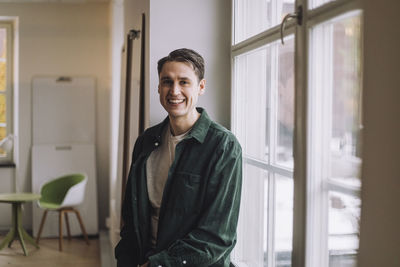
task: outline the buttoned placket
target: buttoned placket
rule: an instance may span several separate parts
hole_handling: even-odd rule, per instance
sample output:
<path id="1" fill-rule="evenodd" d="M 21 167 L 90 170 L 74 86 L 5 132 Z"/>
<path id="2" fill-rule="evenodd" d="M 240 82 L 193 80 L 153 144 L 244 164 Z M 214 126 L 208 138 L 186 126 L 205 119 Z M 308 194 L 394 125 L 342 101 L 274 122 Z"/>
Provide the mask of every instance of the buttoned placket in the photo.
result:
<path id="1" fill-rule="evenodd" d="M 142 160 L 145 162 L 148 160 L 148 158 L 153 150 L 157 148 L 160 144 L 161 143 L 157 140 L 160 140 L 161 136 L 158 136 L 158 139 L 155 135 L 156 141 L 153 141 L 153 148 L 149 151 L 146 153 L 141 154 L 137 160 L 137 161 L 141 161 Z M 134 232 L 135 230 L 136 237 L 138 241 L 140 254 L 141 254 L 142 249 L 140 237 L 139 230 L 138 228 L 139 224 L 137 216 L 134 216 L 134 223 L 135 227 Z M 134 207 L 138 206 L 137 205 L 137 197 L 136 193 L 133 197 Z M 144 172 L 145 178 L 146 180 L 146 172 Z M 145 166 L 146 164 L 146 163 L 143 165 Z M 140 267 L 140 265 L 137 266 Z"/>
<path id="2" fill-rule="evenodd" d="M 172 174 L 173 174 L 175 170 L 176 164 L 179 160 L 181 156 L 181 153 L 183 149 L 184 144 L 189 138 L 187 137 L 182 140 L 182 141 L 178 143 L 175 149 L 175 156 L 173 161 L 168 172 L 168 177 L 163 191 L 163 195 L 160 208 L 159 219 L 159 224 L 161 223 L 163 215 L 164 215 L 164 210 L 166 194 L 164 193 L 168 192 L 169 188 L 169 185 L 171 181 Z M 160 229 L 159 227 L 158 230 Z M 158 237 L 158 232 L 157 235 Z"/>
<path id="3" fill-rule="evenodd" d="M 177 144 L 175 151 L 175 157 L 170 167 L 170 169 L 168 173 L 168 176 L 167 181 L 164 188 L 163 196 L 161 204 L 160 211 L 159 223 L 161 222 L 162 218 L 162 211 L 164 210 L 163 205 L 165 202 L 165 192 L 166 192 L 168 188 L 167 187 L 171 178 L 173 172 L 174 172 L 176 164 L 176 162 L 178 162 L 181 155 L 182 149 L 183 151 L 184 142 L 191 138 L 189 136 L 185 138 L 182 141 Z M 183 265 L 186 265 L 188 261 L 184 260 L 182 262 Z M 160 263 L 157 267 L 163 267 Z M 159 234 L 160 233 L 157 233 L 157 237 Z M 160 229 L 159 227 L 158 230 Z"/>

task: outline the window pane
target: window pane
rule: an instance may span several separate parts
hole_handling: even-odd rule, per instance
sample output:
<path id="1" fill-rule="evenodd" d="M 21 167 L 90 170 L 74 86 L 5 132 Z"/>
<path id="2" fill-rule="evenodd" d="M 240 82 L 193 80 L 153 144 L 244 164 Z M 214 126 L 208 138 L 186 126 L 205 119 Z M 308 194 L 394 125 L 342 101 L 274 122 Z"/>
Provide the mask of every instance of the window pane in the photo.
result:
<path id="1" fill-rule="evenodd" d="M 6 57 L 6 50 L 7 36 L 7 32 L 5 28 L 0 28 L 0 59 L 5 59 Z"/>
<path id="2" fill-rule="evenodd" d="M 293 141 L 294 119 L 294 37 L 286 41 L 284 46 L 280 45 L 277 45 L 278 49 L 278 82 L 277 119 L 277 135 L 276 156 L 275 156 L 277 164 L 288 168 L 293 169 Z"/>
<path id="3" fill-rule="evenodd" d="M 0 141 L 4 139 L 7 135 L 12 133 L 11 121 L 12 117 L 11 110 L 12 112 L 12 88 L 10 88 L 10 82 L 12 79 L 11 72 L 10 72 L 12 61 L 12 57 L 10 57 L 10 52 L 13 45 L 11 34 L 13 26 L 11 22 L 7 22 L 3 21 L 0 26 Z M 7 152 L 3 150 L 0 150 L 1 161 L 3 162 L 12 160 L 11 158 L 12 154 L 11 151 Z"/>
<path id="4" fill-rule="evenodd" d="M 264 161 L 268 161 L 268 139 L 269 125 L 268 121 L 270 109 L 269 108 L 269 88 L 270 72 L 268 68 L 268 62 L 271 62 L 270 49 L 266 47 L 241 56 L 237 57 L 235 63 L 236 70 L 235 87 L 236 96 L 235 99 L 237 110 L 236 109 L 237 118 L 236 123 L 237 135 L 242 144 L 245 154 Z"/>
<path id="5" fill-rule="evenodd" d="M 234 33 L 234 43 L 238 43 L 244 40 L 279 24 L 285 15 L 294 11 L 294 0 L 235 0 L 234 3 L 235 14 Z"/>
<path id="6" fill-rule="evenodd" d="M 0 91 L 5 91 L 6 87 L 6 62 L 0 60 Z"/>
<path id="7" fill-rule="evenodd" d="M 329 192 L 329 237 L 328 241 L 329 255 L 329 267 L 340 267 L 344 266 L 349 267 L 356 267 L 356 260 L 359 240 L 358 239 L 360 214 L 360 206 L 361 202 L 359 198 L 350 195 L 337 192 Z"/>
<path id="8" fill-rule="evenodd" d="M 293 179 L 285 177 L 279 175 L 275 175 L 276 187 L 276 192 L 275 209 L 276 213 L 275 222 L 275 255 L 276 267 L 287 267 L 291 266 L 291 261 L 293 226 Z"/>
<path id="9" fill-rule="evenodd" d="M 0 28 L 0 91 L 4 91 L 6 87 L 6 50 L 7 38 L 7 34 L 6 29 L 2 28 L 1 30 Z"/>
<path id="10" fill-rule="evenodd" d="M 360 176 L 361 160 L 361 147 L 360 132 L 362 128 L 361 107 L 361 61 L 360 11 L 348 13 L 319 25 L 311 29 L 310 42 L 310 91 L 311 143 L 311 181 L 315 188 L 313 197 L 322 201 L 313 213 L 320 216 L 323 223 L 320 240 L 322 240 L 320 251 L 314 251 L 314 254 L 323 255 L 319 262 L 329 262 L 329 267 L 346 266 L 356 266 L 356 255 L 358 248 L 358 224 L 360 200 L 358 194 L 361 184 Z M 326 191 L 334 187 L 335 191 Z M 328 214 L 325 213 L 329 206 Z"/>
<path id="11" fill-rule="evenodd" d="M 318 7 L 322 5 L 327 3 L 337 1 L 335 0 L 309 0 L 309 5 L 310 9 L 313 9 Z"/>
<path id="12" fill-rule="evenodd" d="M 333 51 L 332 108 L 332 129 L 330 145 L 331 149 L 331 178 L 348 178 L 349 180 L 360 179 L 361 151 L 360 131 L 361 127 L 361 94 L 360 61 L 361 40 L 360 33 L 360 18 L 357 16 L 340 20 L 332 24 L 333 38 L 334 47 Z"/>
<path id="13" fill-rule="evenodd" d="M 243 175 L 242 195 L 236 246 L 231 259 L 236 263 L 254 267 L 261 267 L 266 266 L 264 263 L 265 254 L 267 250 L 267 240 L 268 204 L 268 173 L 264 170 L 248 164 L 244 164 Z"/>
<path id="14" fill-rule="evenodd" d="M 262 165 L 253 166 L 249 164 L 260 164 L 254 161 L 245 164 L 245 175 L 244 179 L 241 218 L 238 231 L 255 231 L 254 233 L 238 235 L 247 242 L 237 245 L 234 251 L 234 259 L 250 266 L 257 266 L 286 267 L 291 266 L 293 207 L 293 183 L 292 179 L 270 173 L 268 179 L 267 168 L 275 169 L 293 168 L 292 141 L 293 137 L 294 87 L 294 41 L 293 36 L 288 38 L 285 47 L 277 41 L 258 49 L 236 57 L 234 61 L 235 67 L 234 94 L 233 99 L 234 107 L 234 131 L 242 145 L 245 159 L 250 158 L 262 161 Z M 245 181 L 259 178 L 263 174 L 263 183 L 255 181 Z M 248 225 L 244 225 L 244 220 L 251 220 Z M 258 168 L 264 165 L 265 170 Z M 271 152 L 274 157 L 270 158 Z"/>
<path id="15" fill-rule="evenodd" d="M 6 127 L 1 127 L 0 125 L 0 141 L 4 139 L 6 137 L 6 133 L 7 133 Z M 6 155 L 6 151 L 4 151 L 4 150 L 0 148 L 0 156 L 4 156 Z"/>
<path id="16" fill-rule="evenodd" d="M 6 123 L 6 96 L 4 94 L 0 94 L 0 125 Z"/>

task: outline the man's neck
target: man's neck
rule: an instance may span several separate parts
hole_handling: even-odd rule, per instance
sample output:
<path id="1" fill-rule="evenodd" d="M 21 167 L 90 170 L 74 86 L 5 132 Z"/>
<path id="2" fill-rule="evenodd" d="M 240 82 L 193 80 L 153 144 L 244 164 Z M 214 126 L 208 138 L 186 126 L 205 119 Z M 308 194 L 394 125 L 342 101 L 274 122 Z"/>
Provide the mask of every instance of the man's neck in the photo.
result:
<path id="1" fill-rule="evenodd" d="M 186 132 L 193 127 L 193 126 L 201 114 L 195 110 L 195 112 L 189 118 L 185 117 L 173 117 L 169 116 L 170 126 L 171 131 L 172 135 L 177 136 L 175 135 L 180 135 Z"/>

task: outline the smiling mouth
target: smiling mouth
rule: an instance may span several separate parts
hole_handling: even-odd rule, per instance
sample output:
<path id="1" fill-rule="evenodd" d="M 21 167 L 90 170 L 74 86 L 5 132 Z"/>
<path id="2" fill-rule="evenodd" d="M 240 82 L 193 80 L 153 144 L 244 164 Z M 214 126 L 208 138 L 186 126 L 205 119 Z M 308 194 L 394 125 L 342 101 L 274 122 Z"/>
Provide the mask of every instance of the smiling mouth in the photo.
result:
<path id="1" fill-rule="evenodd" d="M 186 100 L 182 99 L 169 99 L 167 100 L 169 104 L 180 104 L 184 102 Z"/>

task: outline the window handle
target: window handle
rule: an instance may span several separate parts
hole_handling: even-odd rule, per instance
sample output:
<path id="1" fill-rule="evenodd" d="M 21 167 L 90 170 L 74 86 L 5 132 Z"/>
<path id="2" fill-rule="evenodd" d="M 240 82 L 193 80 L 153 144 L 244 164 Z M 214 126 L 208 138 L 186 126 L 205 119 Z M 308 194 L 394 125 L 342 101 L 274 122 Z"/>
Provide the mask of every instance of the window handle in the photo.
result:
<path id="1" fill-rule="evenodd" d="M 297 7 L 297 11 L 296 12 L 287 14 L 282 20 L 282 22 L 280 26 L 280 30 L 281 42 L 283 46 L 284 44 L 284 38 L 283 34 L 285 29 L 286 22 L 289 20 L 293 19 L 297 19 L 297 23 L 298 25 L 302 25 L 302 20 L 303 16 L 302 11 L 302 7 L 301 5 Z"/>

